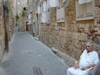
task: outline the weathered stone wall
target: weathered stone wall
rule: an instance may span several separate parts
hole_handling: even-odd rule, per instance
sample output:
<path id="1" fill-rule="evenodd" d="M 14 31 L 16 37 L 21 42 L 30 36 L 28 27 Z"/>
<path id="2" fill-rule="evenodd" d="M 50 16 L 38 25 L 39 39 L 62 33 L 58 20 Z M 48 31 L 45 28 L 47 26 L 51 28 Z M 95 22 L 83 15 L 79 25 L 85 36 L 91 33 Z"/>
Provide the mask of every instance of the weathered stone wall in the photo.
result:
<path id="1" fill-rule="evenodd" d="M 100 7 L 99 0 L 95 0 L 94 3 L 95 1 L 95 7 L 94 5 L 95 11 L 94 9 L 95 13 L 95 17 L 94 15 L 95 18 L 91 20 L 86 20 L 76 21 L 76 0 L 67 0 L 69 1 L 68 4 L 65 5 L 65 21 L 63 22 L 64 21 L 60 22 L 57 22 L 57 7 L 54 7 L 50 8 L 50 23 L 42 23 L 41 20 L 41 14 L 38 14 L 39 31 L 39 37 L 40 41 L 41 41 L 49 47 L 51 48 L 53 47 L 58 50 L 76 60 L 78 60 L 80 55 L 81 55 L 82 51 L 85 49 L 86 43 L 90 41 L 91 42 L 92 42 L 94 46 L 94 50 L 96 50 L 100 56 Z M 36 5 L 36 6 L 34 6 L 33 5 L 34 11 L 32 11 L 32 15 L 34 20 L 35 20 L 35 25 L 33 25 L 35 36 L 37 36 L 37 18 L 36 14 L 37 16 L 37 5 L 41 3 L 41 2 L 37 4 Z M 67 59 L 70 60 L 69 63 L 73 62 L 71 61 L 73 60 Z M 30 11 L 32 8 L 29 9 L 29 10 Z M 31 26 L 30 29 L 32 28 Z M 31 8 L 31 5 L 30 6 Z M 30 31 L 31 33 L 31 30 Z"/>
<path id="2" fill-rule="evenodd" d="M 95 0 L 95 19 L 93 20 L 77 21 L 76 20 L 76 4 L 75 0 L 73 1 L 74 0 L 69 0 L 69 2 L 68 6 L 65 6 L 65 22 L 57 22 L 56 17 L 56 7 L 54 8 L 50 8 L 50 20 L 51 20 L 50 24 L 45 23 L 41 23 L 39 24 L 40 26 L 40 41 L 41 41 L 45 44 L 51 48 L 52 47 L 53 47 L 59 50 L 64 53 L 65 53 L 73 58 L 76 58 L 74 59 L 78 60 L 80 55 L 85 48 L 85 46 L 88 41 L 92 41 L 94 45 L 94 48 L 100 55 L 99 51 L 100 47 L 99 49 L 100 43 L 99 44 L 100 36 L 100 32 L 99 34 L 100 26 L 100 8 L 98 7 L 100 4 L 97 3 L 99 3 L 98 1 L 100 0 Z M 93 31 L 94 30 L 96 31 Z"/>
<path id="3" fill-rule="evenodd" d="M 20 32 L 25 32 L 26 30 L 26 25 L 27 19 L 27 15 L 23 16 L 20 14 L 19 13 L 18 25 L 19 23 L 18 27 L 20 27 Z"/>
<path id="4" fill-rule="evenodd" d="M 26 30 L 26 22 L 28 22 L 27 18 L 28 19 L 27 13 L 23 16 L 22 17 L 22 13 L 24 10 L 23 11 L 24 5 L 26 7 L 26 11 L 24 12 L 27 12 L 27 0 L 20 0 L 20 5 L 16 5 L 18 6 L 17 9 L 18 7 L 17 12 L 19 16 L 18 23 L 19 24 L 18 27 L 20 27 L 20 32 L 25 32 Z M 22 8 L 22 6 L 23 6 L 23 7 Z"/>
<path id="5" fill-rule="evenodd" d="M 4 1 L 0 0 L 0 64 L 4 53 L 5 45 L 5 35 L 4 22 L 4 11 L 2 3 L 3 4 L 2 2 Z"/>
<path id="6" fill-rule="evenodd" d="M 24 16 L 24 17 L 22 17 L 22 11 L 23 11 L 23 7 L 27 7 L 27 0 L 17 0 L 20 1 L 20 4 L 16 3 L 16 0 L 13 0 L 13 8 L 12 9 L 13 9 L 13 23 L 14 23 L 14 26 L 13 27 L 14 27 L 14 32 L 18 32 L 18 27 L 20 27 L 20 30 L 22 32 L 26 31 L 26 22 L 27 22 L 27 15 Z M 16 14 L 18 14 L 19 17 L 19 19 L 17 20 L 18 26 L 16 26 Z M 17 6 L 17 7 L 16 7 Z M 17 9 L 16 8 L 17 8 Z"/>
<path id="7" fill-rule="evenodd" d="M 14 32 L 14 26 L 13 22 L 14 22 L 13 9 L 12 4 L 13 6 L 13 1 L 9 1 L 9 5 L 7 6 L 9 10 L 7 19 L 8 21 L 8 23 L 6 23 L 10 25 L 7 25 L 9 27 L 7 28 L 9 32 L 9 40 L 10 40 Z"/>

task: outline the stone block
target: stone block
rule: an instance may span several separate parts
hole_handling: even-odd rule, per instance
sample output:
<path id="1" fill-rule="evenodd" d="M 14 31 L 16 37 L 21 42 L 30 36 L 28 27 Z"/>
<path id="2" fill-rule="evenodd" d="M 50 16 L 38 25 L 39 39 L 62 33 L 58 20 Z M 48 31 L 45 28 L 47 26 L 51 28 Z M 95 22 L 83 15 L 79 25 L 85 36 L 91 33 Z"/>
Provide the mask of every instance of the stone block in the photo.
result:
<path id="1" fill-rule="evenodd" d="M 71 45 L 72 43 L 72 39 L 68 38 L 66 38 L 66 43 L 67 45 Z"/>
<path id="2" fill-rule="evenodd" d="M 73 39 L 78 40 L 79 33 L 73 33 Z"/>
<path id="3" fill-rule="evenodd" d="M 60 31 L 59 33 L 60 37 L 62 35 L 62 31 Z"/>
<path id="4" fill-rule="evenodd" d="M 73 24 L 73 31 L 76 32 L 77 32 L 77 25 L 75 24 Z"/>
<path id="5" fill-rule="evenodd" d="M 84 30 L 84 24 L 78 24 L 77 30 L 81 32 L 85 31 Z"/>
<path id="6" fill-rule="evenodd" d="M 64 32 L 63 30 L 61 36 L 64 37 Z"/>
<path id="7" fill-rule="evenodd" d="M 73 40 L 73 46 L 76 47 L 80 44 L 79 41 L 80 40 Z"/>
<path id="8" fill-rule="evenodd" d="M 68 39 L 69 37 L 71 40 L 73 33 L 68 31 L 66 35 Z"/>
<path id="9" fill-rule="evenodd" d="M 85 33 L 89 33 L 89 23 L 86 24 L 84 29 Z"/>
<path id="10" fill-rule="evenodd" d="M 68 24 L 67 29 L 68 31 L 72 32 L 73 30 L 73 24 Z"/>
<path id="11" fill-rule="evenodd" d="M 82 32 L 79 36 L 79 40 L 83 41 L 87 41 L 87 34 L 83 33 Z"/>
<path id="12" fill-rule="evenodd" d="M 64 32 L 64 36 L 66 39 L 67 35 L 67 32 L 65 30 Z"/>

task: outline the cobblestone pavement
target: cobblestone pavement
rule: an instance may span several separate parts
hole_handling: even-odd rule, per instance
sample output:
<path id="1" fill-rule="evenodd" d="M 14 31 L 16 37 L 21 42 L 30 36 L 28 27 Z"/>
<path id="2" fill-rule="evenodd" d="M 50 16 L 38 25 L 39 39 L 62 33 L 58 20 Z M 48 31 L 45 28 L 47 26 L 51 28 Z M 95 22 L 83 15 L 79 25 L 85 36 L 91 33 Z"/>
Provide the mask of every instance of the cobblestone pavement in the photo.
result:
<path id="1" fill-rule="evenodd" d="M 51 52 L 50 48 L 49 48 L 39 41 L 37 41 L 27 32 L 18 32 L 20 33 L 15 33 L 12 37 L 11 41 L 9 42 L 10 48 L 9 53 L 6 53 L 4 56 L 3 61 L 2 59 L 2 64 L 0 68 L 0 75 L 66 75 L 66 71 L 68 67 L 65 63 L 54 54 Z"/>

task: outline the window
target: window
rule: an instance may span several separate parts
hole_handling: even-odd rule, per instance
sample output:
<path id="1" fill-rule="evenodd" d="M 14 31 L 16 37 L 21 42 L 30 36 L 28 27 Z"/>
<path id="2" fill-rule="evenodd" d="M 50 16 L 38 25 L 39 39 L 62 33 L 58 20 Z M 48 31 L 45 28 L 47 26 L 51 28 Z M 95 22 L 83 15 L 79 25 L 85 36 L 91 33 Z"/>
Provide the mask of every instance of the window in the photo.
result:
<path id="1" fill-rule="evenodd" d="M 47 2 L 45 1 L 43 1 L 43 10 L 44 12 L 47 11 Z"/>
<path id="2" fill-rule="evenodd" d="M 50 0 L 48 0 L 47 3 L 47 23 L 50 23 Z"/>
<path id="3" fill-rule="evenodd" d="M 50 23 L 50 0 L 45 1 L 41 2 L 41 3 L 38 7 L 38 15 L 40 12 L 41 16 L 41 23 L 48 22 L 46 23 Z"/>
<path id="4" fill-rule="evenodd" d="M 50 7 L 57 7 L 57 0 L 50 0 Z"/>
<path id="5" fill-rule="evenodd" d="M 58 4 L 57 11 L 57 22 L 64 22 L 65 20 L 65 7 L 63 7 L 63 0 L 58 0 Z"/>
<path id="6" fill-rule="evenodd" d="M 18 1 L 18 5 L 20 5 L 20 1 Z"/>
<path id="7" fill-rule="evenodd" d="M 26 11 L 26 7 L 24 7 L 23 10 Z"/>
<path id="8" fill-rule="evenodd" d="M 77 21 L 81 20 L 85 20 L 94 19 L 94 0 L 90 2 L 82 4 L 79 4 L 79 1 L 76 0 L 76 19 Z"/>
<path id="9" fill-rule="evenodd" d="M 41 3 L 40 7 L 40 11 L 42 15 L 42 13 L 43 7 Z"/>
<path id="10" fill-rule="evenodd" d="M 47 15 L 45 5 L 46 5 L 44 1 L 43 3 L 40 4 L 40 8 L 41 18 L 41 23 L 48 21 L 46 20 L 47 18 L 46 17 Z"/>
<path id="11" fill-rule="evenodd" d="M 28 23 L 31 24 L 32 24 L 32 13 L 28 14 Z"/>
<path id="12" fill-rule="evenodd" d="M 58 0 L 58 7 L 62 7 L 63 4 L 63 0 Z"/>
<path id="13" fill-rule="evenodd" d="M 41 12 L 41 9 L 39 8 L 41 8 L 39 4 L 38 6 L 38 14 L 42 13 Z"/>
<path id="14" fill-rule="evenodd" d="M 43 22 L 47 22 L 47 20 L 46 16 L 47 16 L 46 12 L 42 12 L 41 18 L 42 20 L 41 19 L 42 24 Z"/>

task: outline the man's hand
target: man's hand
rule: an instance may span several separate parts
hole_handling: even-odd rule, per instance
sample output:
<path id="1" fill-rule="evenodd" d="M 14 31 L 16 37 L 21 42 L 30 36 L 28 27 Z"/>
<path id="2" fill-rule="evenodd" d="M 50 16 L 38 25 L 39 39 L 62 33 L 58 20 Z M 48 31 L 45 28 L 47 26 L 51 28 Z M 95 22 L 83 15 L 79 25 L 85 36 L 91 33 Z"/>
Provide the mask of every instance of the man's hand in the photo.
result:
<path id="1" fill-rule="evenodd" d="M 79 65 L 75 65 L 74 67 L 75 69 L 79 68 Z"/>
<path id="2" fill-rule="evenodd" d="M 82 70 L 84 70 L 88 69 L 88 67 L 83 67 Z"/>

